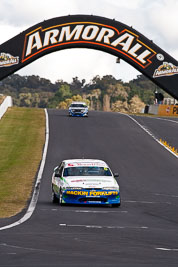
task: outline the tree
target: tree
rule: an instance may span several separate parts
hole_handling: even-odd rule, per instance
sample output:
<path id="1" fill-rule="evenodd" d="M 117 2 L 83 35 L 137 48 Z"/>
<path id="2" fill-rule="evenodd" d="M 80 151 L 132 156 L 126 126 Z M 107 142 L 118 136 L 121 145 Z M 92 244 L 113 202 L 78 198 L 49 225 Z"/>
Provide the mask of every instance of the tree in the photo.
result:
<path id="1" fill-rule="evenodd" d="M 49 98 L 49 102 L 48 107 L 51 108 L 56 108 L 58 106 L 59 102 L 65 101 L 66 98 L 70 98 L 72 95 L 70 88 L 70 86 L 66 83 L 64 83 L 64 85 L 63 83 L 55 94 L 50 100 Z"/>
<path id="2" fill-rule="evenodd" d="M 20 101 L 20 106 L 30 107 L 31 105 L 31 100 L 32 96 L 31 93 L 22 93 L 19 95 Z"/>
<path id="3" fill-rule="evenodd" d="M 67 84 L 63 84 L 63 86 L 62 84 L 58 91 L 55 95 L 56 96 L 57 96 L 60 101 L 62 101 L 66 99 L 67 98 L 71 97 L 72 95 L 70 88 L 71 87 Z"/>
<path id="4" fill-rule="evenodd" d="M 88 99 L 84 99 L 81 95 L 76 95 L 72 96 L 72 98 L 68 98 L 64 100 L 66 101 L 62 101 L 58 104 L 57 108 L 62 109 L 68 109 L 68 108 L 73 101 L 81 102 L 85 102 L 89 107 L 90 101 Z"/>
<path id="5" fill-rule="evenodd" d="M 137 95 L 136 95 L 131 99 L 129 107 L 129 112 L 134 113 L 141 113 L 142 109 L 146 106 L 145 105 Z"/>
<path id="6" fill-rule="evenodd" d="M 82 79 L 82 81 L 79 80 L 77 76 L 73 78 L 72 77 L 73 81 L 70 86 L 72 93 L 72 94 L 76 94 L 81 93 L 84 85 L 86 81 L 84 80 L 86 79 Z"/>
<path id="7" fill-rule="evenodd" d="M 116 102 L 112 104 L 112 106 L 111 110 L 115 112 L 120 112 L 127 113 L 129 110 L 129 106 L 127 102 L 128 101 L 124 101 L 124 102 L 120 100 L 116 101 Z"/>
<path id="8" fill-rule="evenodd" d="M 153 104 L 154 102 L 154 93 L 156 88 L 154 83 L 143 75 L 139 75 L 138 74 L 137 79 L 132 79 L 134 80 L 130 81 L 128 85 L 129 85 L 131 89 L 129 93 L 128 100 L 129 102 L 133 96 L 136 95 L 146 104 Z"/>

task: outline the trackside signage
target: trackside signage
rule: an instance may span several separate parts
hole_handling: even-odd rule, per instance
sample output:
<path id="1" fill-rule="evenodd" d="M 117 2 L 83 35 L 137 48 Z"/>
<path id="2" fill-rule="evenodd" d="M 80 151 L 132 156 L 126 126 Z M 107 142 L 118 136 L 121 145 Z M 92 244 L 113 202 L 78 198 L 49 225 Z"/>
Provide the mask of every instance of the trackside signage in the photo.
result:
<path id="1" fill-rule="evenodd" d="M 178 115 L 178 106 L 176 105 L 159 105 L 158 111 L 158 115 L 161 116 L 173 116 L 177 117 Z"/>
<path id="2" fill-rule="evenodd" d="M 110 54 L 116 57 L 113 61 L 117 58 L 122 59 L 132 66 L 169 94 L 178 100 L 178 61 L 173 58 L 159 47 L 155 43 L 133 28 L 118 21 L 98 16 L 86 15 L 70 15 L 67 16 L 52 18 L 39 23 L 20 33 L 16 36 L 4 43 L 0 45 L 0 80 L 1 80 L 43 56 L 53 52 L 71 48 L 83 48 L 99 50 Z M 116 70 L 118 66 L 116 63 Z"/>
<path id="3" fill-rule="evenodd" d="M 31 58 L 35 55 L 41 53 L 42 51 L 50 49 L 54 47 L 77 43 L 90 44 L 94 44 L 97 46 L 104 46 L 109 48 L 109 49 L 117 51 L 128 57 L 143 68 L 144 68 L 151 64 L 151 59 L 157 53 L 147 45 L 140 40 L 138 35 L 132 32 L 127 29 L 120 31 L 114 27 L 97 23 L 81 22 L 75 22 L 71 23 L 62 25 L 57 25 L 48 28 L 44 28 L 40 27 L 26 34 L 25 39 L 24 45 L 22 62 L 26 61 Z"/>

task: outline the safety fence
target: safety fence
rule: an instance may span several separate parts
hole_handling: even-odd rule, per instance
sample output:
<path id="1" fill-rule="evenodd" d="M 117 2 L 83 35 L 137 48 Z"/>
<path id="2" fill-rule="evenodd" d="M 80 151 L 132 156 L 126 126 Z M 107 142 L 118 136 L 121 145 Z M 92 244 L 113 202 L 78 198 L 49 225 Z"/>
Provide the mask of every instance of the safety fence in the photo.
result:
<path id="1" fill-rule="evenodd" d="M 161 116 L 170 116 L 177 117 L 178 115 L 178 105 L 169 105 L 157 104 L 153 104 L 155 105 L 150 105 L 145 107 L 145 109 L 144 113 L 145 113 Z"/>

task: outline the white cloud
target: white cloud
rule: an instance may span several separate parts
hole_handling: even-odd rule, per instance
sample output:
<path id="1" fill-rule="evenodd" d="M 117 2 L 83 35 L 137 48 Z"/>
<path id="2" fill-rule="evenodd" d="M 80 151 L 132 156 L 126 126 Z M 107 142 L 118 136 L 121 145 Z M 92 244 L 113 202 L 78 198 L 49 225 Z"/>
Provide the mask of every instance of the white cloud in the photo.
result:
<path id="1" fill-rule="evenodd" d="M 137 9 L 139 6 L 144 0 L 129 0 L 125 1 L 119 0 L 121 1 L 111 0 L 106 0 L 107 3 L 111 5 L 113 5 L 117 7 L 123 7 L 129 9 Z"/>
<path id="2" fill-rule="evenodd" d="M 12 25 L 22 25 L 26 26 L 27 25 L 31 26 L 44 20 L 51 18 L 70 14 L 70 12 L 77 12 L 77 7 L 76 2 L 75 0 L 65 1 L 62 2 L 58 0 L 22 0 L 24 1 L 18 0 L 1 0 L 0 10 L 0 14 L 1 20 L 7 22 Z"/>
<path id="3" fill-rule="evenodd" d="M 17 35 L 24 30 L 22 27 L 18 26 L 14 27 L 16 26 L 11 26 L 11 25 L 0 22 L 0 44 L 5 42 L 6 41 L 10 39 L 16 35 Z"/>
<path id="4" fill-rule="evenodd" d="M 177 47 L 178 39 L 178 13 L 177 15 L 178 7 L 178 1 L 173 0 L 169 0 L 169 2 L 165 1 L 164 5 L 158 5 L 158 7 L 154 9 L 152 9 L 152 11 L 150 15 L 150 20 L 151 20 L 155 30 L 159 33 L 159 37 L 160 35 L 164 41 L 164 43 L 170 47 L 175 46 L 173 47 Z M 153 26 L 152 29 L 153 31 Z"/>

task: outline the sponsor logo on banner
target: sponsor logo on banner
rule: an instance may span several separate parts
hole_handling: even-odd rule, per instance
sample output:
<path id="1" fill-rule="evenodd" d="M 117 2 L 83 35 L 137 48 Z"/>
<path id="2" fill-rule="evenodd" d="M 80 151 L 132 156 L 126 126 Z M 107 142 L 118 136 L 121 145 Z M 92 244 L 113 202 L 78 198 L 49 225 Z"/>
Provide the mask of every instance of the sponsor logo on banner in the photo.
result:
<path id="1" fill-rule="evenodd" d="M 158 115 L 161 116 L 178 116 L 178 106 L 176 105 L 159 105 L 158 110 Z"/>
<path id="2" fill-rule="evenodd" d="M 170 113 L 170 112 L 171 109 L 169 105 L 166 109 L 166 113 Z"/>
<path id="3" fill-rule="evenodd" d="M 171 63 L 166 62 L 162 62 L 164 63 L 158 67 L 155 71 L 153 77 L 154 78 L 166 76 L 169 76 L 178 74 L 178 67 L 176 66 Z"/>
<path id="4" fill-rule="evenodd" d="M 7 67 L 18 64 L 19 62 L 19 57 L 17 56 L 15 57 L 11 55 L 8 53 L 2 53 L 4 52 L 0 53 L 0 67 Z"/>
<path id="5" fill-rule="evenodd" d="M 34 56 L 49 49 L 58 47 L 58 48 L 69 45 L 73 45 L 80 44 L 80 46 L 86 44 L 98 46 L 108 48 L 114 52 L 118 52 L 139 65 L 143 68 L 148 67 L 152 62 L 151 60 L 157 53 L 144 43 L 140 40 L 140 36 L 127 29 L 120 31 L 116 28 L 112 26 L 102 24 L 93 22 L 75 22 L 71 23 L 67 23 L 65 24 L 52 26 L 44 29 L 40 27 L 26 34 L 24 42 L 24 46 L 22 58 L 22 63 L 30 59 Z"/>
<path id="6" fill-rule="evenodd" d="M 174 106 L 173 109 L 173 115 L 178 115 L 178 107 L 176 106 Z"/>

